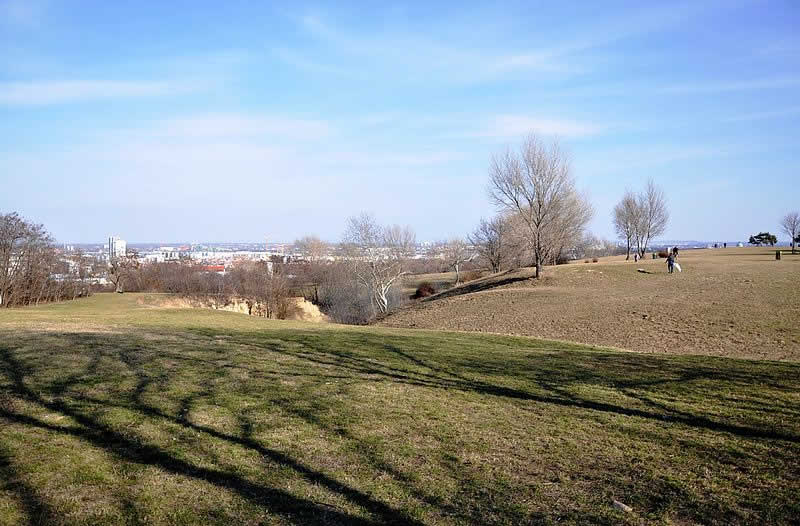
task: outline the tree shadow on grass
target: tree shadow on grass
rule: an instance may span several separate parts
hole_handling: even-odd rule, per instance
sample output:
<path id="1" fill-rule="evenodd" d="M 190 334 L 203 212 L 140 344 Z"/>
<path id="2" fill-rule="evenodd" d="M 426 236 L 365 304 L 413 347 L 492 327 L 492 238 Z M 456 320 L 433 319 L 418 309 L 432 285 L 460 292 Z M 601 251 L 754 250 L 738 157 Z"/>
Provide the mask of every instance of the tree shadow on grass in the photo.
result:
<path id="1" fill-rule="evenodd" d="M 4 406 L 0 407 L 0 418 L 29 427 L 74 437 L 105 451 L 122 460 L 136 464 L 153 466 L 170 473 L 203 481 L 232 492 L 274 513 L 282 515 L 299 524 L 421 524 L 407 514 L 300 463 L 283 453 L 269 449 L 252 440 L 225 434 L 210 428 L 188 422 L 185 417 L 186 407 L 191 404 L 191 399 L 181 400 L 182 415 L 175 417 L 143 404 L 140 397 L 149 383 L 148 376 L 137 371 L 138 381 L 132 397 L 137 403 L 125 405 L 98 399 L 82 398 L 107 407 L 124 407 L 144 414 L 169 420 L 174 423 L 252 450 L 272 461 L 290 468 L 314 485 L 318 484 L 360 506 L 375 518 L 367 519 L 344 512 L 331 505 L 297 497 L 285 491 L 255 483 L 237 474 L 216 469 L 201 467 L 176 457 L 163 448 L 135 440 L 59 398 L 51 401 L 26 385 L 26 376 L 35 371 L 14 358 L 11 347 L 3 344 L 0 348 L 0 371 L 13 383 L 7 392 L 18 398 L 68 417 L 78 425 L 70 426 L 55 425 Z M 36 517 L 42 518 L 47 508 L 32 499 L 33 493 L 23 486 L 15 485 L 16 490 L 23 502 L 28 503 Z M 84 373 L 76 373 L 52 383 L 52 395 L 61 395 Z M 83 340 L 88 336 L 84 334 L 79 336 Z"/>
<path id="2" fill-rule="evenodd" d="M 316 364 L 346 369 L 356 374 L 371 376 L 379 375 L 391 380 L 419 386 L 461 391 L 584 409 L 660 421 L 668 421 L 711 431 L 731 433 L 741 437 L 785 441 L 800 443 L 800 436 L 782 430 L 751 427 L 711 419 L 703 415 L 680 411 L 663 405 L 657 406 L 647 401 L 642 402 L 661 410 L 652 411 L 583 398 L 567 390 L 563 386 L 576 383 L 595 383 L 601 385 L 610 383 L 607 376 L 601 377 L 613 363 L 594 371 L 570 365 L 569 350 L 560 359 L 567 369 L 559 371 L 548 370 L 545 364 L 540 364 L 541 375 L 536 379 L 537 385 L 551 394 L 544 395 L 522 389 L 500 385 L 468 377 L 433 362 L 416 357 L 407 351 L 374 337 L 357 343 L 362 346 L 381 347 L 390 353 L 400 357 L 415 368 L 379 363 L 352 352 L 326 349 L 330 347 L 320 335 L 308 334 L 297 337 L 304 344 L 303 351 L 284 350 Z M 706 371 L 689 370 L 682 376 L 663 381 L 663 383 L 679 384 L 700 379 L 727 380 L 724 372 L 714 370 Z M 609 354 L 598 353 L 591 359 L 609 360 Z M 623 361 L 627 358 L 623 353 L 617 353 Z M 747 382 L 754 382 L 754 377 L 746 377 Z M 623 384 L 630 385 L 629 381 L 623 380 Z M 735 379 L 736 373 L 730 373 Z"/>
<path id="3" fill-rule="evenodd" d="M 462 295 L 489 290 L 511 284 L 523 281 L 529 281 L 532 277 L 519 275 L 520 270 L 510 270 L 499 274 L 468 282 L 464 284 L 453 287 L 447 290 L 421 299 L 420 302 L 427 302 Z"/>
<path id="4" fill-rule="evenodd" d="M 701 381 L 774 385 L 775 389 L 792 389 L 780 376 L 796 366 L 781 365 L 778 373 L 704 367 L 691 360 L 675 361 L 668 367 L 649 367 L 658 358 L 617 353 L 575 353 L 553 345 L 525 359 L 510 354 L 506 366 L 476 349 L 464 349 L 471 358 L 454 360 L 452 351 L 442 357 L 437 350 L 438 341 L 426 342 L 424 336 L 395 339 L 385 334 L 322 330 L 314 331 L 229 332 L 195 328 L 184 341 L 170 347 L 176 336 L 168 333 L 145 340 L 129 334 L 8 335 L 0 346 L 0 391 L 68 417 L 75 425 L 59 426 L 8 406 L 0 407 L 0 418 L 35 429 L 74 437 L 130 463 L 152 466 L 173 474 L 204 481 L 296 523 L 317 524 L 418 523 L 409 514 L 253 438 L 255 424 L 242 414 L 237 415 L 237 430 L 229 433 L 192 420 L 189 416 L 196 403 L 212 403 L 217 392 L 216 381 L 237 373 L 249 375 L 241 393 L 252 397 L 262 393 L 282 379 L 300 378 L 312 386 L 340 379 L 340 384 L 384 382 L 497 397 L 524 405 L 528 402 L 686 426 L 706 432 L 728 433 L 740 438 L 798 443 L 797 435 L 785 430 L 743 425 L 694 411 L 676 409 L 638 391 Z M 366 519 L 335 507 L 254 481 L 236 471 L 200 466 L 178 457 L 168 449 L 139 440 L 95 417 L 89 408 L 122 408 L 259 454 L 266 462 L 285 467 L 308 483 L 319 486 L 365 511 L 372 518 Z M 458 507 L 458 499 L 447 503 L 426 489 L 413 475 L 396 468 L 345 426 L 335 426 L 317 414 L 328 407 L 323 400 L 318 408 L 295 404 L 297 400 L 271 396 L 268 405 L 352 443 L 364 464 L 377 474 L 387 473 L 405 492 L 437 513 L 471 522 L 487 520 L 476 507 Z M 71 352 L 83 352 L 87 358 L 85 367 L 53 373 L 44 369 L 55 366 L 30 359 L 38 352 L 47 353 L 47 341 L 57 341 Z M 608 387 L 639 401 L 638 408 L 578 395 L 571 387 L 580 384 Z M 105 398 L 94 394 L 91 386 L 106 374 L 122 372 L 134 381 L 130 388 L 121 388 Z M 183 394 L 169 394 L 166 388 L 177 380 L 179 373 L 191 374 L 190 385 Z M 487 481 L 473 480 L 454 463 L 451 475 L 466 487 L 479 487 Z M 539 517 L 531 510 L 519 516 L 510 508 L 505 513 L 521 522 L 547 522 L 549 515 Z M 226 335 L 224 347 L 211 349 L 202 344 L 214 335 Z M 167 399 L 174 409 L 168 410 L 157 404 L 158 398 Z M 227 395 L 237 394 L 238 385 L 229 382 Z M 477 493 L 463 498 L 479 500 L 487 496 Z M 177 364 L 175 373 L 165 368 L 167 362 Z M 635 370 L 650 371 L 635 380 Z M 594 517 L 596 523 L 607 521 L 603 514 Z"/>
<path id="5" fill-rule="evenodd" d="M 56 524 L 58 516 L 45 501 L 41 498 L 33 487 L 24 481 L 13 465 L 12 460 L 12 454 L 0 442 L 0 490 L 4 489 L 16 495 L 22 510 L 30 525 L 45 524 Z M 0 406 L 0 411 L 4 410 L 4 406 Z"/>

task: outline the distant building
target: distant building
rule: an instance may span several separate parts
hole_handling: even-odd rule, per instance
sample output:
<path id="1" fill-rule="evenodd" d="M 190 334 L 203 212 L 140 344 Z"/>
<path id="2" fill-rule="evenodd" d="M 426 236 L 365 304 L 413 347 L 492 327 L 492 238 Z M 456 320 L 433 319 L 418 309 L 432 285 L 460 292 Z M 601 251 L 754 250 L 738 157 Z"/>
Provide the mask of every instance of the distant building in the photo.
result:
<path id="1" fill-rule="evenodd" d="M 108 240 L 108 253 L 107 253 L 109 260 L 122 257 L 125 257 L 127 250 L 127 245 L 126 241 L 117 237 L 111 236 Z"/>

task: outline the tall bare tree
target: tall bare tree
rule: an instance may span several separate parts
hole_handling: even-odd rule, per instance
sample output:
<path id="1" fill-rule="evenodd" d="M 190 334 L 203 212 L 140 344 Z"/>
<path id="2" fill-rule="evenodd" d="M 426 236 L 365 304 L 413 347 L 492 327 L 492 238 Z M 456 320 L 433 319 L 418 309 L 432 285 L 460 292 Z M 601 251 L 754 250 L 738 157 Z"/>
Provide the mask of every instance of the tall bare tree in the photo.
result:
<path id="1" fill-rule="evenodd" d="M 637 196 L 638 219 L 635 234 L 635 238 L 639 255 L 643 257 L 647 250 L 649 242 L 654 238 L 664 233 L 669 217 L 669 212 L 663 191 L 650 178 L 643 193 Z"/>
<path id="2" fill-rule="evenodd" d="M 411 228 L 397 225 L 386 227 L 379 225 L 373 216 L 366 212 L 348 219 L 347 227 L 343 239 L 343 250 L 347 257 L 356 280 L 368 291 L 373 305 L 379 313 L 386 313 L 389 308 L 389 293 L 405 273 L 405 264 L 413 254 L 416 242 L 415 234 Z"/>
<path id="3" fill-rule="evenodd" d="M 783 231 L 790 236 L 793 255 L 796 249 L 796 243 L 800 235 L 800 213 L 794 211 L 785 215 L 782 219 L 780 225 Z"/>
<path id="4" fill-rule="evenodd" d="M 468 238 L 470 243 L 474 246 L 478 257 L 486 261 L 493 273 L 499 272 L 502 266 L 509 257 L 512 247 L 512 240 L 510 239 L 511 229 L 511 225 L 507 218 L 500 214 L 489 220 L 481 219 L 479 224 L 473 232 Z"/>
<path id="5" fill-rule="evenodd" d="M 628 190 L 620 201 L 614 208 L 613 213 L 613 222 L 615 230 L 619 238 L 625 240 L 626 244 L 626 260 L 629 260 L 633 241 L 635 237 L 639 223 L 639 208 L 636 194 Z"/>
<path id="6" fill-rule="evenodd" d="M 592 215 L 592 209 L 586 198 L 576 191 L 567 156 L 556 140 L 546 142 L 536 135 L 531 133 L 523 142 L 518 151 L 508 150 L 491 158 L 489 172 L 489 195 L 497 206 L 519 218 L 524 226 L 527 241 L 533 255 L 537 278 L 541 277 L 541 267 L 546 262 L 553 261 L 568 243 L 567 238 L 572 238 L 583 231 Z"/>

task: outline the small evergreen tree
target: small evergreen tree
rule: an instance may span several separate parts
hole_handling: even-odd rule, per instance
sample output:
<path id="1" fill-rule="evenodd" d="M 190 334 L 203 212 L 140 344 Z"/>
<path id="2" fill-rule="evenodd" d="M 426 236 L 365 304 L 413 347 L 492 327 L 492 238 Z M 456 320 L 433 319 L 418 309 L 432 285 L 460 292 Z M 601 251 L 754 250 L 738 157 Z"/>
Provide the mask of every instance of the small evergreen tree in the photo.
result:
<path id="1" fill-rule="evenodd" d="M 774 246 L 777 242 L 777 237 L 769 232 L 761 232 L 755 236 L 751 235 L 748 242 L 750 244 L 759 246 L 766 245 Z"/>

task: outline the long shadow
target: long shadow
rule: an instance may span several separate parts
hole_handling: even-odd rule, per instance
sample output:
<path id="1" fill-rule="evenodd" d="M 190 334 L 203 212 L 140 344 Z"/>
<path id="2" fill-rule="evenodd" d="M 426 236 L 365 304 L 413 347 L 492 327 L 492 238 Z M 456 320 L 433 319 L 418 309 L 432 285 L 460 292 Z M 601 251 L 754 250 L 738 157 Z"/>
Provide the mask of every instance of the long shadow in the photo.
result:
<path id="1" fill-rule="evenodd" d="M 21 478 L 12 464 L 12 454 L 0 443 L 0 489 L 5 489 L 15 494 L 24 511 L 29 524 L 33 525 L 57 523 L 58 515 L 50 506 L 40 498 L 36 491 Z M 4 410 L 0 406 L 0 411 Z"/>
<path id="2" fill-rule="evenodd" d="M 123 460 L 137 464 L 153 466 L 176 475 L 197 479 L 236 493 L 242 497 L 273 512 L 286 514 L 298 520 L 300 524 L 317 524 L 322 525 L 330 523 L 368 525 L 386 523 L 408 524 L 407 520 L 399 520 L 395 514 L 394 520 L 377 522 L 354 516 L 319 504 L 312 501 L 296 497 L 284 491 L 259 485 L 233 474 L 218 470 L 203 468 L 176 458 L 160 448 L 131 441 L 120 434 L 80 414 L 63 407 L 51 405 L 45 405 L 48 409 L 57 410 L 75 419 L 83 427 L 68 427 L 56 426 L 25 415 L 15 414 L 0 407 L 0 417 L 8 421 L 77 438 L 106 451 Z"/>
<path id="3" fill-rule="evenodd" d="M 170 351 L 150 350 L 130 344 L 131 335 L 112 346 L 87 345 L 86 335 L 74 335 L 76 346 L 86 348 L 92 354 L 86 369 L 50 383 L 38 393 L 27 386 L 26 377 L 36 372 L 31 366 L 14 358 L 12 346 L 0 344 L 0 370 L 14 385 L 0 388 L 0 394 L 5 391 L 72 418 L 79 425 L 66 427 L 57 426 L 0 406 L 0 417 L 44 430 L 71 435 L 128 461 L 160 467 L 165 471 L 205 481 L 235 493 L 274 512 L 284 514 L 294 521 L 312 524 L 342 523 L 355 524 L 389 523 L 418 524 L 413 519 L 390 506 L 253 439 L 252 423 L 240 419 L 241 437 L 195 423 L 186 417 L 194 402 L 213 393 L 208 381 L 216 374 L 227 374 L 232 369 L 251 369 L 256 378 L 258 367 L 226 366 L 221 362 Z M 460 391 L 523 401 L 528 401 L 680 424 L 750 438 L 800 442 L 793 433 L 717 421 L 702 415 L 674 409 L 630 390 L 698 380 L 718 380 L 772 384 L 783 390 L 791 390 L 791 384 L 782 384 L 776 376 L 748 376 L 746 371 L 721 371 L 711 368 L 693 370 L 694 361 L 670 371 L 673 376 L 631 380 L 624 373 L 642 364 L 630 357 L 621 355 L 614 359 L 601 353 L 581 355 L 583 362 L 571 360 L 569 350 L 555 357 L 538 360 L 530 369 L 513 369 L 521 360 L 495 371 L 536 385 L 543 393 L 502 385 L 479 378 L 483 362 L 453 369 L 435 361 L 435 346 L 423 347 L 427 353 L 415 353 L 375 335 L 342 336 L 332 332 L 293 332 L 265 341 L 262 333 L 238 333 L 226 343 L 302 361 L 314 366 L 311 373 L 299 373 L 293 361 L 286 371 L 275 370 L 272 374 L 304 376 L 322 382 L 331 377 L 361 382 L 372 381 L 394 382 L 435 389 Z M 250 450 L 271 461 L 291 468 L 305 479 L 338 494 L 370 513 L 376 520 L 360 518 L 330 506 L 284 492 L 219 469 L 201 468 L 175 457 L 161 447 L 140 444 L 58 398 L 67 393 L 76 402 L 108 407 L 119 407 L 164 420 Z M 209 366 L 212 371 L 200 373 L 201 390 L 178 400 L 177 416 L 145 402 L 146 393 L 167 376 L 158 372 L 159 360 L 166 358 Z M 89 396 L 69 390 L 96 373 L 100 359 L 115 358 L 136 377 L 135 387 L 118 402 Z M 468 517 L 462 510 L 454 510 L 417 486 L 413 478 L 393 468 L 366 446 L 359 449 L 369 464 L 392 475 L 411 495 L 449 515 Z M 606 385 L 635 398 L 650 408 L 628 407 L 579 397 L 568 388 L 572 382 Z M 272 398 L 269 402 L 315 425 L 358 444 L 359 439 L 341 427 L 330 428 L 313 413 Z M 357 348 L 383 349 L 384 354 L 359 355 Z M 624 371 L 609 378 L 604 375 L 619 365 Z"/>
<path id="4" fill-rule="evenodd" d="M 271 511 L 295 517 L 303 524 L 329 524 L 333 522 L 343 524 L 421 524 L 406 514 L 319 472 L 304 466 L 285 454 L 266 448 L 254 441 L 221 433 L 215 430 L 194 424 L 182 417 L 174 417 L 148 407 L 135 404 L 132 409 L 171 420 L 175 423 L 254 450 L 273 461 L 290 467 L 310 481 L 342 495 L 380 519 L 378 523 L 339 511 L 328 505 L 296 497 L 285 491 L 258 485 L 237 475 L 218 470 L 200 467 L 176 458 L 161 448 L 131 440 L 112 428 L 74 409 L 59 399 L 51 402 L 44 399 L 25 385 L 24 374 L 25 367 L 14 359 L 7 348 L 0 346 L 0 361 L 3 365 L 3 370 L 13 383 L 12 393 L 18 397 L 70 417 L 82 427 L 67 427 L 57 426 L 0 407 L 0 417 L 10 421 L 75 437 L 107 451 L 122 459 L 135 463 L 155 466 L 175 474 L 202 480 L 236 493 L 256 504 L 265 506 Z M 107 400 L 97 402 L 112 406 Z M 147 384 L 140 380 L 139 386 Z M 137 393 L 143 391 L 137 387 Z"/>
<path id="5" fill-rule="evenodd" d="M 529 281 L 531 277 L 519 276 L 508 276 L 498 279 L 498 277 L 515 271 L 506 271 L 504 273 L 454 287 L 436 294 L 420 299 L 421 302 L 433 301 L 446 298 L 488 290 L 522 281 Z"/>
<path id="6" fill-rule="evenodd" d="M 422 386 L 465 391 L 523 400 L 528 400 L 567 407 L 576 407 L 627 416 L 631 416 L 660 421 L 669 421 L 718 432 L 728 432 L 742 437 L 800 442 L 800 436 L 775 430 L 753 428 L 722 422 L 715 421 L 703 416 L 684 413 L 669 412 L 660 414 L 635 408 L 629 408 L 601 402 L 579 398 L 551 383 L 541 384 L 559 397 L 544 396 L 513 388 L 501 386 L 478 380 L 465 378 L 453 372 L 432 366 L 417 358 L 388 344 L 384 344 L 384 348 L 406 359 L 415 365 L 429 369 L 435 373 L 446 374 L 449 378 L 385 366 L 385 372 L 371 364 L 354 370 L 368 374 L 383 374 L 395 380 Z M 357 363 L 362 360 L 355 356 L 348 354 L 347 359 L 351 362 Z M 322 362 L 305 354 L 306 358 L 317 363 Z M 349 367 L 340 363 L 339 366 Z M 304 356 L 301 352 L 297 356 Z M 327 361 L 328 365 L 335 365 Z M 337 356 L 342 357 L 341 352 Z"/>
<path id="7" fill-rule="evenodd" d="M 763 429 L 716 421 L 701 415 L 681 414 L 672 412 L 658 413 L 575 397 L 572 393 L 560 388 L 554 382 L 540 381 L 540 385 L 558 396 L 545 396 L 522 390 L 464 377 L 452 372 L 436 368 L 390 345 L 382 343 L 384 347 L 419 367 L 423 367 L 434 372 L 428 373 L 404 369 L 374 362 L 344 351 L 325 351 L 325 344 L 319 342 L 319 337 L 309 336 L 295 338 L 304 343 L 305 351 L 298 351 L 287 348 L 279 351 L 303 358 L 317 365 L 342 368 L 364 375 L 378 375 L 396 381 L 418 386 L 457 390 L 550 404 L 566 407 L 573 407 L 649 419 L 661 422 L 668 421 L 717 432 L 728 432 L 742 437 L 800 442 L 800 436 L 772 429 Z M 573 374 L 569 381 L 591 380 L 596 377 L 589 375 L 582 377 Z M 263 350 L 272 350 L 269 345 L 264 345 Z M 440 376 L 445 373 L 449 378 Z"/>
<path id="8" fill-rule="evenodd" d="M 351 352 L 329 349 L 329 345 L 317 334 L 294 334 L 293 339 L 303 345 L 304 350 L 300 351 L 287 347 L 276 349 L 270 344 L 262 344 L 261 349 L 295 355 L 319 366 L 343 368 L 358 374 L 384 377 L 391 380 L 419 386 L 458 390 L 522 400 L 527 400 L 567 407 L 573 407 L 649 419 L 661 422 L 668 421 L 717 432 L 728 432 L 742 437 L 800 442 L 800 436 L 778 430 L 757 428 L 716 421 L 701 415 L 671 412 L 659 413 L 580 398 L 557 386 L 553 380 L 540 379 L 538 383 L 557 396 L 545 396 L 514 388 L 496 385 L 488 382 L 467 378 L 442 368 L 437 368 L 377 338 L 370 340 L 372 347 L 381 346 L 417 366 L 433 372 L 414 371 L 368 360 Z M 573 369 L 568 379 L 560 378 L 558 382 L 597 380 L 597 375 L 588 374 L 578 377 Z M 716 371 L 705 371 L 706 376 L 711 379 L 716 377 L 728 379 L 724 374 Z M 694 374 L 688 373 L 687 379 L 700 378 Z M 607 359 L 602 355 L 598 354 L 597 359 Z M 752 381 L 752 377 L 742 376 L 742 381 L 746 378 Z M 668 381 L 680 381 L 679 377 Z M 784 390 L 788 387 L 776 385 Z"/>

